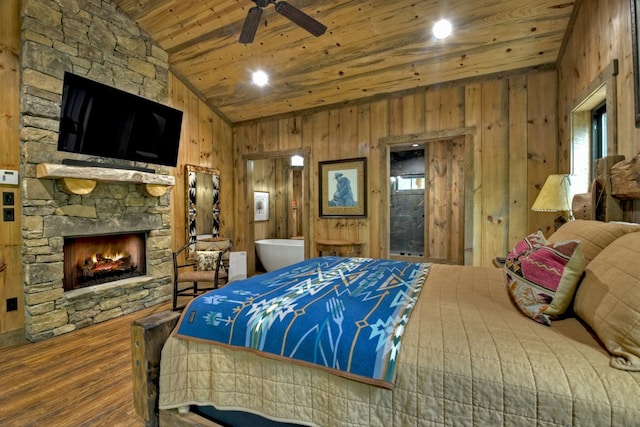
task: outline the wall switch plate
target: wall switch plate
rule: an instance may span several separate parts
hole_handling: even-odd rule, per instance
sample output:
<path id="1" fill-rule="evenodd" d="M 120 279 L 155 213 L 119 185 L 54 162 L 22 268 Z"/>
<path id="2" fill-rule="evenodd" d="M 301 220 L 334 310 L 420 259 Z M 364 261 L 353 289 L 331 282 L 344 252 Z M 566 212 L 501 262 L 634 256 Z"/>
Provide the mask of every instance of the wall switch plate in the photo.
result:
<path id="1" fill-rule="evenodd" d="M 3 192 L 3 205 L 11 206 L 14 205 L 14 193 L 12 192 Z"/>
<path id="2" fill-rule="evenodd" d="M 3 208 L 3 220 L 7 222 L 10 222 L 14 221 L 14 208 Z"/>
<path id="3" fill-rule="evenodd" d="M 18 171 L 12 170 L 0 170 L 0 184 L 9 184 L 18 185 Z"/>

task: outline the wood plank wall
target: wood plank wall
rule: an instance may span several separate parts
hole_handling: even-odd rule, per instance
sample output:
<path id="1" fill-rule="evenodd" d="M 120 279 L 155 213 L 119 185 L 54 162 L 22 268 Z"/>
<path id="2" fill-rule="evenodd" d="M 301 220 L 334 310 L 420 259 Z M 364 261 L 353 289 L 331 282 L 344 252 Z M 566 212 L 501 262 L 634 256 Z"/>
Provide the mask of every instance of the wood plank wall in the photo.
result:
<path id="1" fill-rule="evenodd" d="M 19 0 L 8 0 L 0 2 L 0 81 L 2 85 L 0 92 L 0 159 L 0 169 L 18 171 L 20 167 L 19 120 L 19 65 L 20 37 Z M 0 221 L 0 347 L 24 340 L 24 297 L 22 280 L 21 231 L 21 206 L 20 187 L 15 185 L 4 185 L 0 183 L 0 192 L 8 192 L 14 194 L 14 206 L 1 206 L 4 208 L 13 208 L 15 220 L 11 222 Z M 7 298 L 18 298 L 17 310 L 7 312 Z"/>
<path id="2" fill-rule="evenodd" d="M 473 265 L 490 265 L 493 257 L 506 254 L 512 243 L 540 227 L 548 233 L 552 227 L 553 214 L 531 213 L 530 207 L 548 174 L 556 172 L 558 165 L 557 144 L 556 74 L 553 70 L 520 76 L 418 90 L 414 93 L 358 105 L 338 107 L 294 116 L 242 123 L 234 126 L 235 162 L 240 171 L 243 156 L 263 153 L 267 158 L 275 152 L 308 149 L 310 160 L 306 166 L 311 172 L 309 227 L 311 246 L 316 239 L 362 240 L 366 242 L 364 255 L 376 257 L 385 255 L 386 237 L 381 234 L 380 224 L 387 216 L 381 194 L 389 179 L 377 167 L 387 152 L 379 141 L 384 138 L 454 130 L 475 126 L 472 155 L 474 166 L 473 188 L 474 230 L 473 245 L 464 249 L 472 254 Z M 368 157 L 368 216 L 364 219 L 333 219 L 319 218 L 317 201 L 318 189 L 318 161 Z M 237 246 L 245 246 L 245 177 L 236 175 L 235 180 L 238 200 L 235 210 L 234 234 Z"/>
<path id="3" fill-rule="evenodd" d="M 233 203 L 234 195 L 232 134 L 231 127 L 200 99 L 174 74 L 170 72 L 169 79 L 169 104 L 183 111 L 183 119 L 178 164 L 173 173 L 176 178 L 176 182 L 172 196 L 172 208 L 171 219 L 174 225 L 173 230 L 174 250 L 182 246 L 187 241 L 186 172 L 185 166 L 189 164 L 217 169 L 220 171 L 220 220 L 221 224 L 220 231 L 221 236 L 233 238 L 234 219 L 233 214 Z"/>
<path id="4" fill-rule="evenodd" d="M 583 0 L 577 3 L 578 11 L 572 31 L 563 55 L 558 63 L 559 140 L 560 148 L 560 171 L 570 171 L 571 123 L 571 111 L 591 87 L 602 78 L 601 73 L 607 69 L 614 60 L 618 61 L 619 71 L 616 78 L 617 122 L 609 125 L 616 125 L 617 139 L 611 142 L 609 155 L 622 154 L 627 160 L 635 157 L 640 151 L 640 130 L 635 127 L 634 84 L 631 21 L 629 0 Z M 625 219 L 640 223 L 640 202 L 636 201 L 630 206 Z"/>

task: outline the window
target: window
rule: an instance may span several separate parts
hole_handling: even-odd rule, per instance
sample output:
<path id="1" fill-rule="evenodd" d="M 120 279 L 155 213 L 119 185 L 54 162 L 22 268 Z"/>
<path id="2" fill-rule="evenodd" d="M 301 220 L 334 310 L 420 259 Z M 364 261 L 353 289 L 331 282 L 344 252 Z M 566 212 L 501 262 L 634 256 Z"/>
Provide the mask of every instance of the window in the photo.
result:
<path id="1" fill-rule="evenodd" d="M 593 131 L 592 136 L 592 154 L 591 159 L 593 165 L 596 159 L 606 156 L 607 150 L 607 122 L 606 103 L 602 103 L 592 111 L 592 127 Z"/>
<path id="2" fill-rule="evenodd" d="M 571 113 L 571 152 L 572 194 L 588 193 L 594 178 L 594 168 L 595 160 L 613 154 L 617 153 L 617 145 L 614 137 L 617 118 L 616 78 L 618 73 L 617 60 L 613 60 L 593 82 L 577 97 Z"/>
<path id="3" fill-rule="evenodd" d="M 424 175 L 419 177 L 405 177 L 401 176 L 395 177 L 395 191 L 425 190 L 425 180 Z"/>
<path id="4" fill-rule="evenodd" d="M 573 194 L 584 193 L 588 192 L 594 177 L 594 168 L 595 160 L 607 155 L 607 119 L 606 102 L 604 102 L 603 94 L 599 90 L 598 95 L 590 99 L 577 111 L 572 114 L 573 127 L 572 148 L 572 181 L 571 185 Z"/>

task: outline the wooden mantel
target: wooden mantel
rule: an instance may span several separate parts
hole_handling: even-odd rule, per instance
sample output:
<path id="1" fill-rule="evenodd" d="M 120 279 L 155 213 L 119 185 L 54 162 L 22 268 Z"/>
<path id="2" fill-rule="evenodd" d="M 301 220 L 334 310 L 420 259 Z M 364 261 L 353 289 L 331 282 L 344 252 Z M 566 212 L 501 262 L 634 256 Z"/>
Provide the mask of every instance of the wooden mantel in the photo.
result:
<path id="1" fill-rule="evenodd" d="M 168 188 L 175 185 L 175 177 L 168 175 L 162 175 L 132 170 L 95 167 L 73 166 L 58 164 L 52 164 L 44 163 L 36 165 L 36 178 L 57 179 L 62 188 L 68 193 L 81 195 L 90 193 L 95 187 L 97 181 L 106 182 L 124 182 L 144 184 L 146 192 L 151 196 L 158 197 L 164 194 Z"/>

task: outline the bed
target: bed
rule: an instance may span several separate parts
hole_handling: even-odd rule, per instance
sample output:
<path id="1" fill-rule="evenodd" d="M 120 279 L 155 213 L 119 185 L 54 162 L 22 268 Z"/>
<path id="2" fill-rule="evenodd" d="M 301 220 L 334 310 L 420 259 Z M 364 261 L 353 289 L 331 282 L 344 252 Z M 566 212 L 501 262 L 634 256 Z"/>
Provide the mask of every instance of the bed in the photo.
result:
<path id="1" fill-rule="evenodd" d="M 176 328 L 166 341 L 156 338 L 156 346 L 163 342 L 160 360 L 158 401 L 160 417 L 172 426 L 180 417 L 193 417 L 189 410 L 197 406 L 213 406 L 220 410 L 235 410 L 256 414 L 278 422 L 315 426 L 538 425 L 559 426 L 596 425 L 601 426 L 638 425 L 640 418 L 640 264 L 640 233 L 635 225 L 576 220 L 565 225 L 547 240 L 542 236 L 529 236 L 513 248 L 505 268 L 441 265 L 431 264 L 403 334 L 395 372 L 389 385 L 338 374 L 330 369 L 284 360 L 255 351 L 178 336 Z M 518 270 L 528 271 L 549 252 L 577 271 L 563 272 L 550 297 L 547 289 L 532 296 L 507 279 Z M 141 335 L 133 338 L 134 376 L 154 377 L 135 371 L 146 356 L 148 365 L 158 361 L 140 353 Z M 148 392 L 136 387 L 144 396 L 135 398 L 148 406 L 139 411 L 151 425 L 156 422 Z M 177 320 L 174 313 L 167 322 L 152 321 L 155 330 L 158 322 L 173 326 Z M 564 311 L 553 306 L 553 300 L 565 300 Z M 194 425 L 193 419 L 183 425 Z"/>

